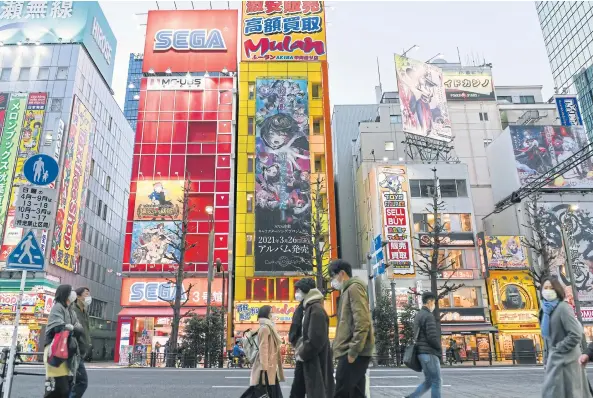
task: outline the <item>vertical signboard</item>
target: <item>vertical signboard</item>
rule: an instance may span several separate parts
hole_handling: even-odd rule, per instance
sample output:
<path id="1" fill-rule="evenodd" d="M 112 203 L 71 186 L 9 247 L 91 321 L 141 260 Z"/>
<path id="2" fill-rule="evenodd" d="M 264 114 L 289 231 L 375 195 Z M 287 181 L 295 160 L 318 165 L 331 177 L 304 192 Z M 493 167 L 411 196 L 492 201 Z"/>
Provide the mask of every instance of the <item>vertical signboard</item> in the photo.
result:
<path id="1" fill-rule="evenodd" d="M 47 97 L 47 93 L 30 93 L 28 98 L 18 150 L 18 156 L 15 169 L 13 186 L 17 186 L 28 183 L 23 173 L 23 167 L 26 160 L 31 156 L 39 152 L 40 141 L 42 138 L 42 134 L 46 109 Z M 11 206 L 13 198 L 11 198 Z"/>
<path id="2" fill-rule="evenodd" d="M 406 166 L 396 166 L 379 168 L 377 176 L 383 217 L 383 226 L 385 239 L 390 242 L 387 246 L 387 263 L 392 266 L 394 275 L 414 275 L 413 254 L 413 247 L 411 238 L 410 213 L 408 202 L 408 180 Z"/>
<path id="3" fill-rule="evenodd" d="M 12 93 L 5 115 L 5 120 L 3 132 L 0 142 L 0 236 L 4 235 L 4 229 L 11 191 L 11 187 L 18 148 L 19 139 L 26 106 L 27 94 L 21 93 Z"/>
<path id="4" fill-rule="evenodd" d="M 558 110 L 559 117 L 561 122 L 561 125 L 566 126 L 582 126 L 583 122 L 581 114 L 576 96 L 555 96 L 556 105 Z"/>
<path id="5" fill-rule="evenodd" d="M 82 238 L 81 225 L 83 221 L 81 208 L 89 177 L 92 139 L 91 134 L 95 129 L 95 122 L 85 105 L 75 95 L 74 99 L 68 139 L 62 173 L 62 180 L 58 200 L 58 208 L 51 252 L 51 263 L 69 271 L 75 270 L 78 265 L 79 244 Z"/>
<path id="6" fill-rule="evenodd" d="M 299 271 L 312 269 L 311 206 L 309 141 L 309 117 L 307 79 L 256 79 L 256 157 L 255 163 L 256 167 L 255 250 L 255 271 Z"/>

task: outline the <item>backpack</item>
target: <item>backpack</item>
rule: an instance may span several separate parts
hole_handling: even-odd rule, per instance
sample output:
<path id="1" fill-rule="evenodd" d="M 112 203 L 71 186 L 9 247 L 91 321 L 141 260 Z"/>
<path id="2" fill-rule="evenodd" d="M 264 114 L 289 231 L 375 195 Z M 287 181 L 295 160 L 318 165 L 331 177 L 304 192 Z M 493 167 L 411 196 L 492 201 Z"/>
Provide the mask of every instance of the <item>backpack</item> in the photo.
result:
<path id="1" fill-rule="evenodd" d="M 241 341 L 245 355 L 249 362 L 253 364 L 259 352 L 259 348 L 257 335 L 257 331 L 253 332 L 249 330 L 244 333 L 244 336 Z"/>

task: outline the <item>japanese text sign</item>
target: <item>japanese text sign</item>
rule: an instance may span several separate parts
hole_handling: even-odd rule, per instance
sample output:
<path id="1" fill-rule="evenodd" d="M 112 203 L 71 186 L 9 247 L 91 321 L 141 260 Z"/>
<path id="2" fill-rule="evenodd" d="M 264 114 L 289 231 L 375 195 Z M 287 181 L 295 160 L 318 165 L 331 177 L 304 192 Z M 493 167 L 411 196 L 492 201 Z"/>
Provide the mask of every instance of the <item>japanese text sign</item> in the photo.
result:
<path id="1" fill-rule="evenodd" d="M 247 1 L 243 3 L 242 24 L 242 50 L 241 61 L 319 61 L 327 59 L 325 23 L 325 9 L 322 1 Z"/>
<path id="2" fill-rule="evenodd" d="M 299 304 L 298 302 L 279 302 L 259 301 L 257 302 L 241 301 L 235 303 L 235 322 L 240 323 L 258 323 L 258 313 L 260 308 L 265 305 L 270 305 L 272 308 L 272 312 L 276 317 L 276 323 L 291 323 L 293 315 Z"/>
<path id="3" fill-rule="evenodd" d="M 175 285 L 165 278 L 122 278 L 121 303 L 122 306 L 170 306 L 170 301 L 175 299 L 176 289 Z M 182 304 L 187 300 L 184 306 L 189 307 L 206 306 L 208 297 L 207 278 L 185 278 L 182 284 Z M 221 306 L 223 302 L 222 285 L 222 279 L 214 279 L 212 283 L 211 292 L 212 296 L 211 300 L 211 304 L 217 306 Z"/>
<path id="4" fill-rule="evenodd" d="M 446 97 L 448 101 L 495 101 L 496 97 L 494 93 L 494 88 L 490 71 L 482 70 L 477 71 L 467 70 L 443 70 L 443 74 Z"/>
<path id="5" fill-rule="evenodd" d="M 34 186 L 21 186 L 16 204 L 15 221 L 15 227 L 34 229 L 49 229 L 54 215 L 54 205 L 56 197 L 56 189 Z"/>
<path id="6" fill-rule="evenodd" d="M 583 122 L 581 114 L 576 96 L 556 96 L 555 100 L 556 102 L 561 123 L 564 126 L 582 126 Z"/>

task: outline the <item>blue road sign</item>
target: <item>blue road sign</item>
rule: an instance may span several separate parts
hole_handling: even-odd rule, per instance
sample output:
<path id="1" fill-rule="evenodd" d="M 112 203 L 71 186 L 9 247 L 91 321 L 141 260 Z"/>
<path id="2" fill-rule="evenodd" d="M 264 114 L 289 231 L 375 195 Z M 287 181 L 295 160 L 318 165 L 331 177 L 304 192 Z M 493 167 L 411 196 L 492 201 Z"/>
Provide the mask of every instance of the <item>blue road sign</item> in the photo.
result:
<path id="1" fill-rule="evenodd" d="M 45 154 L 36 154 L 27 160 L 24 165 L 23 170 L 25 177 L 31 184 L 38 185 L 47 185 L 55 181 L 58 176 L 59 168 L 58 164 L 53 157 Z"/>
<path id="2" fill-rule="evenodd" d="M 44 268 L 44 257 L 42 252 L 33 232 L 34 231 L 30 231 L 22 239 L 8 257 L 7 262 L 7 269 L 11 269 L 33 271 L 42 271 Z"/>

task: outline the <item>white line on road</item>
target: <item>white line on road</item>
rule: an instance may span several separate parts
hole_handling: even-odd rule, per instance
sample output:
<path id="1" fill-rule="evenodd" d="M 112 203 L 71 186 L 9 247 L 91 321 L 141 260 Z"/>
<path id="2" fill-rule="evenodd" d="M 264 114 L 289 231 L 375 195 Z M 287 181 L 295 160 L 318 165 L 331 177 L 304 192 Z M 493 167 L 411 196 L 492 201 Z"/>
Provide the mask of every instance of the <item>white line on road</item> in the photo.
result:
<path id="1" fill-rule="evenodd" d="M 384 385 L 379 386 L 375 385 L 375 386 L 372 385 L 369 387 L 374 388 L 415 388 L 418 386 L 416 385 L 403 385 L 399 386 L 395 385 L 384 386 Z M 442 385 L 442 387 L 451 387 L 451 385 Z"/>
<path id="2" fill-rule="evenodd" d="M 383 379 L 400 378 L 418 378 L 418 376 L 410 375 L 411 376 L 405 375 L 403 376 L 370 376 L 370 379 Z"/>

